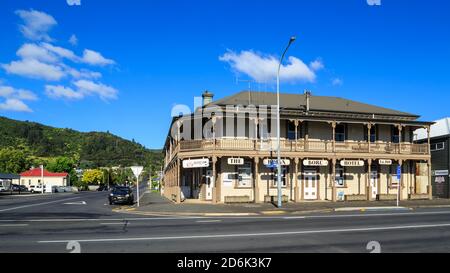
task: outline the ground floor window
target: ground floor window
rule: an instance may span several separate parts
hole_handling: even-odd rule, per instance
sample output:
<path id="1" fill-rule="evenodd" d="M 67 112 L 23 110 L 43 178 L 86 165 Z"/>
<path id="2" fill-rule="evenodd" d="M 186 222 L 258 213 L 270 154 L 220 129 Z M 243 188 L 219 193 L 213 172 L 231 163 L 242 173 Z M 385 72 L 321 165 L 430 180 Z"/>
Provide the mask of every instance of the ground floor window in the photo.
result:
<path id="1" fill-rule="evenodd" d="M 341 166 L 339 163 L 336 167 L 336 173 L 335 182 L 337 187 L 345 187 L 345 168 Z"/>
<path id="2" fill-rule="evenodd" d="M 285 188 L 287 187 L 287 177 L 289 174 L 289 167 L 287 166 L 282 166 L 282 171 L 281 178 L 282 184 L 281 186 Z M 278 187 L 278 182 L 277 171 L 277 167 L 274 171 L 273 180 L 273 187 Z"/>
<path id="3" fill-rule="evenodd" d="M 247 162 L 243 165 L 238 167 L 238 182 L 237 187 L 245 188 L 249 188 L 252 187 L 252 166 L 250 162 Z"/>

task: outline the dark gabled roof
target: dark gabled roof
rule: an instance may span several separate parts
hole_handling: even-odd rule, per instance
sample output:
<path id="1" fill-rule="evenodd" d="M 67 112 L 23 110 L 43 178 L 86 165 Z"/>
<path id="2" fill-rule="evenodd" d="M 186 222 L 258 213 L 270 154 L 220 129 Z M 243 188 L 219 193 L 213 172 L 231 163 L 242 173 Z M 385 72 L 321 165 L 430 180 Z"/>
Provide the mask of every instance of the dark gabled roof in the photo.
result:
<path id="1" fill-rule="evenodd" d="M 310 100 L 310 111 L 320 111 L 346 113 L 356 113 L 380 115 L 402 116 L 419 118 L 418 115 L 408 113 L 358 102 L 338 97 L 320 96 L 311 95 Z M 264 105 L 277 105 L 277 98 L 276 93 L 272 92 L 241 91 L 241 92 L 213 102 L 210 104 L 219 106 L 232 105 L 253 105 L 257 106 Z M 280 102 L 281 108 L 290 109 L 304 109 L 306 104 L 306 94 L 280 94 Z"/>
<path id="2" fill-rule="evenodd" d="M 0 173 L 0 179 L 5 179 L 6 181 L 6 179 L 10 180 L 15 179 L 20 179 L 20 176 L 15 174 L 8 174 Z"/>

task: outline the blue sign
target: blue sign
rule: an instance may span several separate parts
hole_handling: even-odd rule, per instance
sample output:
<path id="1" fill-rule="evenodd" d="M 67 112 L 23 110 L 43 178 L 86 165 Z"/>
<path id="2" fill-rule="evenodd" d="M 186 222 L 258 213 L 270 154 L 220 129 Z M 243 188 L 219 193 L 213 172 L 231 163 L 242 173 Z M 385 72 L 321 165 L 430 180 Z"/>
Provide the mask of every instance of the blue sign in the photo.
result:
<path id="1" fill-rule="evenodd" d="M 272 169 L 276 169 L 278 166 L 276 162 L 275 161 L 271 161 L 270 164 L 266 165 L 267 168 Z"/>
<path id="2" fill-rule="evenodd" d="M 397 179 L 400 180 L 401 180 L 402 170 L 401 166 L 399 165 L 397 168 Z"/>

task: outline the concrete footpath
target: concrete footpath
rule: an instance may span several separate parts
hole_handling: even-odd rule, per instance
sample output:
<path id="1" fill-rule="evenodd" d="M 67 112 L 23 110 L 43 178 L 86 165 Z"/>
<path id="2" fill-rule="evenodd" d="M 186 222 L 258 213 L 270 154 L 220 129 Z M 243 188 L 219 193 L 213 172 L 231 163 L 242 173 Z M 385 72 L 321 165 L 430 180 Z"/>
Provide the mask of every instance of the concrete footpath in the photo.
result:
<path id="1" fill-rule="evenodd" d="M 281 210 L 271 203 L 259 204 L 228 204 L 186 203 L 176 204 L 155 192 L 147 192 L 142 197 L 140 201 L 141 205 L 139 208 L 126 206 L 114 209 L 115 212 L 152 216 L 202 216 L 206 217 L 223 216 L 247 216 L 292 215 L 298 215 L 314 213 L 341 212 L 358 211 L 382 211 L 405 210 L 411 210 L 419 208 L 450 208 L 450 199 L 445 199 L 427 200 L 401 201 L 399 209 L 394 201 L 375 201 L 369 202 L 365 201 L 343 202 L 331 203 L 333 202 L 314 202 L 290 203 L 284 204 Z"/>

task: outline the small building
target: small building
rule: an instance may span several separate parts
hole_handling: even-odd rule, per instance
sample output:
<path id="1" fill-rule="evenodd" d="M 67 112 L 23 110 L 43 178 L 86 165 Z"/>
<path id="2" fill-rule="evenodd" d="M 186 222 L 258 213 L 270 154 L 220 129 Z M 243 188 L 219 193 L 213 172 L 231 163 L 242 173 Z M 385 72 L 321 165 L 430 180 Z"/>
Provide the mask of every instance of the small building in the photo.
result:
<path id="1" fill-rule="evenodd" d="M 437 120 L 435 124 L 431 126 L 430 133 L 430 146 L 432 162 L 432 169 L 431 173 L 432 177 L 432 186 L 433 196 L 439 198 L 450 198 L 450 184 L 449 180 L 450 160 L 450 118 L 449 117 L 439 120 Z M 415 132 L 416 143 L 427 143 L 427 131 L 424 129 L 420 129 Z"/>
<path id="2" fill-rule="evenodd" d="M 6 191 L 10 190 L 12 184 L 19 184 L 19 182 L 20 176 L 15 174 L 6 174 L 0 173 L 0 192 L 2 191 Z"/>
<path id="3" fill-rule="evenodd" d="M 35 168 L 20 174 L 20 179 L 21 185 L 28 187 L 31 191 L 35 187 L 45 185 L 46 192 L 51 192 L 53 186 L 63 187 L 68 185 L 68 173 L 53 173 L 48 171 L 44 169 L 42 172 L 40 168 Z"/>

